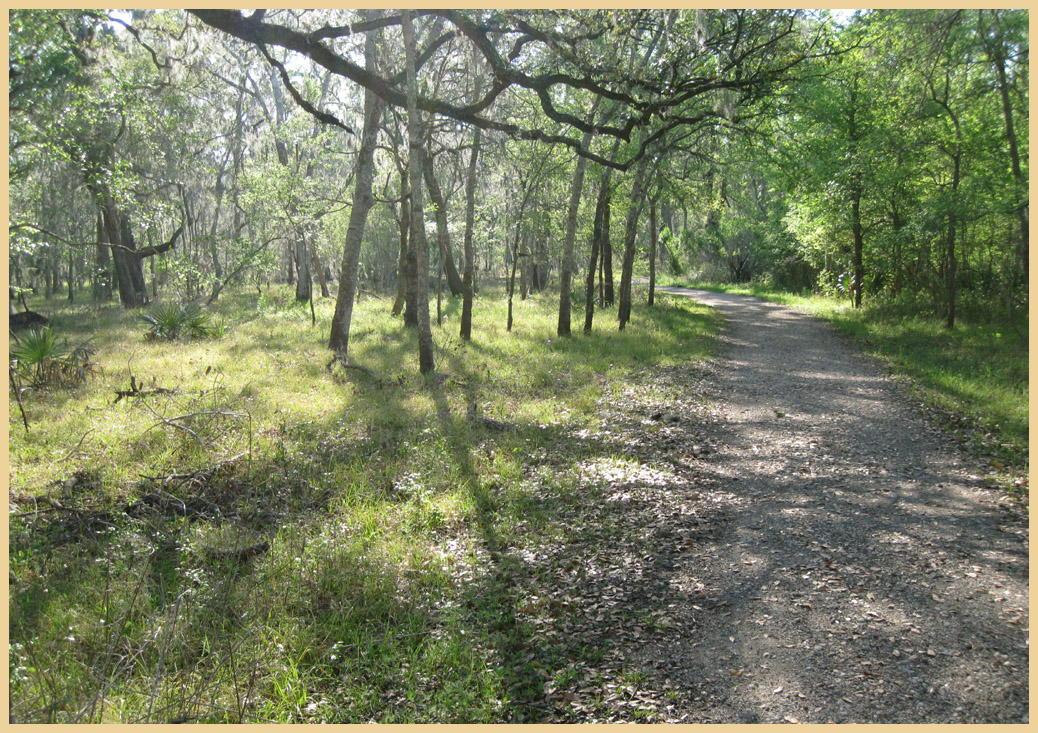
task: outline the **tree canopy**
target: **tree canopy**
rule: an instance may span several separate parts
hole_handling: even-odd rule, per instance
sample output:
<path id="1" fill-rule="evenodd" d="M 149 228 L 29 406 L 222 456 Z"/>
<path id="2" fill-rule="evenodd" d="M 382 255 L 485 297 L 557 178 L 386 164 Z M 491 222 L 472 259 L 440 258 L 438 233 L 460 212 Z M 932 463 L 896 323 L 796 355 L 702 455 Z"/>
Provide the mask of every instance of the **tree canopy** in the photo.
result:
<path id="1" fill-rule="evenodd" d="M 1028 13 L 1005 10 L 860 11 L 838 20 L 823 10 L 377 10 L 10 11 L 11 282 L 54 294 L 64 280 L 71 298 L 84 286 L 101 302 L 116 292 L 126 307 L 139 307 L 164 292 L 213 301 L 228 284 L 288 281 L 300 302 L 310 300 L 313 280 L 327 298 L 337 282 L 337 317 L 329 344 L 346 363 L 351 302 L 362 286 L 399 293 L 394 310 L 421 329 L 426 275 L 446 277 L 450 296 L 465 298 L 469 322 L 480 279 L 505 278 L 510 294 L 558 288 L 560 335 L 569 335 L 570 302 L 584 302 L 587 331 L 595 308 L 614 302 L 613 263 L 618 257 L 617 314 L 621 329 L 630 317 L 632 279 L 646 270 L 690 274 L 844 293 L 856 308 L 872 300 L 914 300 L 951 325 L 963 310 L 1024 312 L 1028 272 Z"/>

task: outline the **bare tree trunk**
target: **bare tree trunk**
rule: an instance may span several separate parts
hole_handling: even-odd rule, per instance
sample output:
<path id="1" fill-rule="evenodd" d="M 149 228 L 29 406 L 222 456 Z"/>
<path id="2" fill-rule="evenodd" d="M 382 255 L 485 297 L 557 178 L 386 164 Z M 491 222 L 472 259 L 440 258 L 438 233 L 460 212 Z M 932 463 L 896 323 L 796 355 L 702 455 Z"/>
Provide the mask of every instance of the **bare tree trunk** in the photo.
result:
<path id="1" fill-rule="evenodd" d="M 452 296 L 460 295 L 463 291 L 463 284 L 455 265 L 450 244 L 447 214 L 447 205 L 435 175 L 433 158 L 427 154 L 423 154 L 423 166 L 426 185 L 434 211 L 434 216 L 437 227 L 438 246 Z"/>
<path id="2" fill-rule="evenodd" d="M 69 303 L 74 303 L 74 280 L 75 282 L 74 254 L 72 248 L 69 248 L 68 257 L 68 277 L 67 281 L 68 293 L 68 299 Z"/>
<path id="3" fill-rule="evenodd" d="M 528 294 L 530 277 L 529 256 L 526 238 L 524 238 L 521 246 L 520 257 L 519 275 L 520 279 L 520 299 L 525 300 Z"/>
<path id="4" fill-rule="evenodd" d="M 355 171 L 355 185 L 339 280 L 339 286 L 328 345 L 344 362 L 347 358 L 353 307 L 358 285 L 358 275 L 361 246 L 368 214 L 373 204 L 372 185 L 374 170 L 374 155 L 380 118 L 382 114 L 383 104 L 370 89 L 366 89 L 364 95 L 365 117 Z M 365 43 L 365 68 L 375 71 L 376 38 L 374 33 L 368 33 Z"/>
<path id="5" fill-rule="evenodd" d="M 598 259 L 598 303 L 599 307 L 604 307 L 604 300 L 605 296 L 604 285 L 604 261 L 605 257 L 604 252 L 600 251 L 600 255 Z M 602 250 L 602 241 L 599 236 L 598 243 L 599 250 Z"/>
<path id="6" fill-rule="evenodd" d="M 516 228 L 512 252 L 512 259 L 511 270 L 508 285 L 507 317 L 506 324 L 506 331 L 510 333 L 513 323 L 513 300 L 515 280 L 519 258 L 519 243 L 522 223 L 521 218 L 516 223 Z"/>
<path id="7" fill-rule="evenodd" d="M 318 254 L 316 248 L 312 247 L 310 253 L 314 271 L 317 275 L 322 297 L 327 299 L 330 295 L 324 270 Z"/>
<path id="8" fill-rule="evenodd" d="M 417 83 L 415 66 L 416 46 L 410 11 L 404 9 L 401 13 L 401 27 L 404 44 L 407 85 L 407 122 L 409 146 L 409 179 L 414 183 L 411 187 L 411 218 L 409 266 L 414 272 L 420 373 L 427 374 L 435 369 L 432 337 L 429 316 L 428 287 L 428 250 L 425 235 L 423 202 L 421 181 L 422 177 L 422 140 L 421 121 L 418 115 L 417 102 Z"/>
<path id="9" fill-rule="evenodd" d="M 657 214 L 656 200 L 653 200 L 650 205 L 650 244 L 649 267 L 649 281 L 648 306 L 654 306 L 654 298 L 656 275 L 656 261 L 658 245 Z"/>
<path id="10" fill-rule="evenodd" d="M 560 301 L 557 332 L 558 336 L 569 336 L 571 332 L 571 275 L 573 267 L 575 233 L 586 165 L 586 158 L 578 155 L 571 184 L 564 242 L 560 266 Z M 590 145 L 593 136 L 592 132 L 586 132 L 582 138 L 581 147 L 586 150 Z M 594 118 L 601 97 L 597 97 L 592 106 L 590 117 Z"/>
<path id="11" fill-rule="evenodd" d="M 604 206 L 607 195 L 606 189 L 601 189 L 598 194 L 593 223 L 593 230 L 590 255 L 585 286 L 585 320 L 583 330 L 585 334 L 590 334 L 592 330 L 594 311 L 595 287 L 595 280 L 596 270 L 600 270 L 599 261 Z M 599 281 L 601 286 L 601 275 L 599 275 Z"/>
<path id="12" fill-rule="evenodd" d="M 94 298 L 101 302 L 106 302 L 112 299 L 112 290 L 110 248 L 105 233 L 102 214 L 100 208 L 97 213 L 96 227 L 97 237 L 97 244 L 94 274 L 92 279 Z"/>
<path id="13" fill-rule="evenodd" d="M 438 327 L 442 327 L 442 296 L 443 274 L 444 269 L 442 255 L 439 259 L 437 269 L 437 288 L 436 311 L 437 323 Z"/>
<path id="14" fill-rule="evenodd" d="M 460 337 L 467 342 L 471 337 L 471 325 L 473 301 L 474 258 L 473 240 L 474 212 L 476 177 L 478 157 L 480 150 L 482 137 L 480 128 L 475 128 L 465 189 L 466 203 L 464 245 L 463 305 L 460 332 Z"/>
<path id="15" fill-rule="evenodd" d="M 409 199 L 407 175 L 405 170 L 400 179 L 401 213 L 399 223 L 399 240 L 400 244 L 398 260 L 398 276 L 397 293 L 391 313 L 395 316 L 400 314 L 404 307 L 406 299 L 406 289 L 407 285 L 406 272 L 407 255 L 409 247 L 408 235 L 410 226 Z"/>
<path id="16" fill-rule="evenodd" d="M 630 320 L 633 267 L 637 229 L 637 222 L 645 199 L 644 178 L 649 158 L 648 154 L 641 159 L 638 165 L 632 187 L 632 199 L 627 215 L 624 252 L 622 266 L 618 312 L 619 330 L 624 330 L 626 323 Z"/>
<path id="17" fill-rule="evenodd" d="M 142 260 L 168 250 L 172 248 L 184 229 L 183 225 L 176 230 L 169 241 L 163 244 L 138 250 L 131 231 L 128 217 L 115 204 L 111 203 L 101 208 L 101 225 L 99 234 L 110 247 L 115 268 L 117 283 L 122 304 L 127 308 L 139 307 L 147 303 L 147 294 L 143 271 Z"/>
<path id="18" fill-rule="evenodd" d="M 294 257 L 297 275 L 295 294 L 297 302 L 308 302 L 312 296 L 312 275 L 310 269 L 308 246 L 305 236 L 299 235 L 295 242 Z"/>
<path id="19" fill-rule="evenodd" d="M 989 54 L 992 58 L 996 71 L 1006 133 L 1011 170 L 1018 189 L 1017 195 L 1021 200 L 1016 209 L 1021 231 L 1021 237 L 1018 250 L 1018 259 L 1020 260 L 1025 288 L 1029 278 L 1029 208 L 1026 195 L 1027 182 L 1022 170 L 1009 92 L 1009 86 L 1007 78 L 1005 52 L 1001 34 L 989 41 Z M 987 11 L 993 14 L 998 25 L 998 11 Z M 984 11 L 980 11 L 979 18 L 983 17 Z M 989 34 L 982 35 L 990 38 Z"/>
<path id="20" fill-rule="evenodd" d="M 611 187 L 606 186 L 606 198 L 604 204 L 602 230 L 602 237 L 600 247 L 603 266 L 603 279 L 604 283 L 603 306 L 610 306 L 614 304 L 614 283 L 612 263 L 613 257 L 610 234 L 611 208 L 611 200 L 612 192 Z"/>
<path id="21" fill-rule="evenodd" d="M 852 284 L 853 292 L 853 306 L 857 309 L 861 307 L 864 274 L 863 255 L 863 230 L 861 220 L 860 204 L 863 193 L 861 175 L 856 169 L 851 178 L 850 184 L 851 206 L 851 219 L 853 242 L 853 280 Z M 857 124 L 857 101 L 858 79 L 856 75 L 851 86 L 849 101 L 848 122 L 849 150 L 852 163 L 857 163 L 858 145 L 860 136 Z"/>

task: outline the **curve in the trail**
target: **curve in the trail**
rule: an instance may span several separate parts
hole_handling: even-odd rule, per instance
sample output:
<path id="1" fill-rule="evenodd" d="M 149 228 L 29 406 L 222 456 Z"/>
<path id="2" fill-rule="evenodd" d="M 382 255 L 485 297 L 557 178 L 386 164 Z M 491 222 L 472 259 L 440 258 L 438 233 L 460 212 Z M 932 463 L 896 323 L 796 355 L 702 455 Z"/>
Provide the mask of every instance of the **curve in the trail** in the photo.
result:
<path id="1" fill-rule="evenodd" d="M 824 323 L 793 309 L 749 297 L 668 287 L 663 291 L 688 296 L 722 311 L 728 322 L 726 352 L 716 361 L 708 390 L 725 417 L 715 426 L 717 451 L 710 459 L 716 478 L 742 502 L 716 540 L 683 556 L 677 581 L 704 589 L 701 602 L 689 609 L 696 619 L 695 632 L 654 651 L 672 660 L 668 676 L 688 692 L 682 704 L 690 722 L 1025 722 L 1028 718 L 1028 547 L 1026 520 L 1006 507 L 943 436 L 923 420 L 892 381 Z"/>

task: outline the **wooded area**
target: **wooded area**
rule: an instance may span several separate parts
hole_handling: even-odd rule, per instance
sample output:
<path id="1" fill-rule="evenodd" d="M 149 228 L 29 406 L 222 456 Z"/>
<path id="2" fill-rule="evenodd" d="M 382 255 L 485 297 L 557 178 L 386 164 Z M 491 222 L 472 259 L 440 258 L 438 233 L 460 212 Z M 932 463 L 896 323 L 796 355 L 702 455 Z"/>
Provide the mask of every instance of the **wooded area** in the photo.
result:
<path id="1" fill-rule="evenodd" d="M 891 722 L 1018 723 L 1027 719 L 1028 326 L 1028 12 L 1019 10 L 32 10 L 9 11 L 9 432 L 10 714 L 12 722 L 446 722 Z"/>
<path id="2" fill-rule="evenodd" d="M 620 329 L 630 317 L 631 279 L 637 258 L 664 272 L 845 293 L 858 307 L 865 299 L 907 300 L 952 324 L 959 313 L 1023 317 L 1028 282 L 1028 62 L 1026 11 L 869 11 L 835 21 L 827 13 L 796 11 L 419 11 L 415 12 L 217 11 L 11 12 L 10 273 L 14 288 L 137 307 L 162 297 L 214 302 L 228 285 L 289 282 L 306 302 L 314 282 L 326 298 L 339 286 L 329 346 L 346 357 L 353 300 L 360 289 L 399 293 L 394 307 L 423 334 L 423 370 L 430 370 L 426 272 L 472 310 L 472 294 L 482 279 L 508 277 L 509 293 L 559 289 L 558 334 L 570 333 L 571 303 L 582 302 L 588 331 L 596 308 L 616 302 Z M 461 335 L 469 339 L 471 315 L 462 319 Z"/>

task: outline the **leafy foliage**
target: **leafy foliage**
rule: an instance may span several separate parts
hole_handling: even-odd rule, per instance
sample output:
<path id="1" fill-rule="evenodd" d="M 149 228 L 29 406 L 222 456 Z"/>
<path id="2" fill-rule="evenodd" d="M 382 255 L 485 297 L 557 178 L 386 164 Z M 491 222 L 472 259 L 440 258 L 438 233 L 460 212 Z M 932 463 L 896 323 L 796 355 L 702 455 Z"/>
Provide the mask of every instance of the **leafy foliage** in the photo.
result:
<path id="1" fill-rule="evenodd" d="M 150 326 L 144 337 L 148 340 L 164 339 L 170 342 L 182 337 L 189 338 L 221 337 L 225 331 L 223 323 L 213 324 L 211 314 L 204 311 L 198 304 L 190 303 L 182 306 L 176 303 L 169 302 L 158 306 L 150 313 L 140 313 L 139 318 Z"/>
<path id="2" fill-rule="evenodd" d="M 82 384 L 93 371 L 95 366 L 91 361 L 92 349 L 83 345 L 70 349 L 64 341 L 59 343 L 57 335 L 48 327 L 41 329 L 31 329 L 22 335 L 18 343 L 11 348 L 10 355 L 15 374 L 22 378 L 27 386 L 39 388 L 76 386 Z"/>

